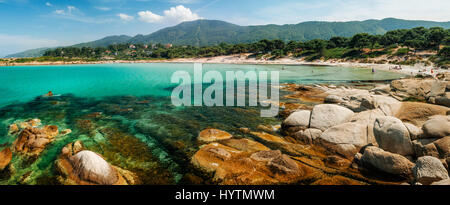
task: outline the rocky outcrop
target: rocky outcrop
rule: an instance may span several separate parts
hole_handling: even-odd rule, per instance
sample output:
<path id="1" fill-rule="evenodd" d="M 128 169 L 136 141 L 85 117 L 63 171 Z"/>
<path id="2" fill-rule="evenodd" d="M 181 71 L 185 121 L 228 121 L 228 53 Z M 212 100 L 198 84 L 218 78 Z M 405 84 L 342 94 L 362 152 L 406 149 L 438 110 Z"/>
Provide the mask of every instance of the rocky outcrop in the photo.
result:
<path id="1" fill-rule="evenodd" d="M 447 171 L 439 159 L 429 156 L 423 156 L 425 157 L 420 157 L 416 162 L 416 164 L 413 170 L 414 177 L 416 182 L 418 182 L 424 185 L 429 185 L 433 183 L 433 182 L 437 182 L 442 180 L 449 179 L 449 176 Z"/>
<path id="2" fill-rule="evenodd" d="M 7 148 L 3 149 L 0 153 L 0 171 L 4 170 L 9 164 L 12 158 L 12 153 L 10 149 L 11 148 Z"/>
<path id="3" fill-rule="evenodd" d="M 432 79 L 402 79 L 400 80 L 396 80 L 391 82 L 391 95 L 403 100 L 409 98 L 414 98 L 418 99 L 427 100 L 432 97 L 441 96 L 445 94 L 446 88 L 448 83 L 447 81 L 443 81 Z"/>
<path id="4" fill-rule="evenodd" d="M 299 164 L 288 156 L 283 154 L 279 151 L 261 151 L 254 153 L 241 151 L 218 143 L 213 143 L 202 146 L 198 152 L 192 157 L 191 162 L 196 168 L 203 171 L 214 175 L 213 180 L 217 183 L 225 185 L 259 185 L 278 184 L 293 183 L 300 179 L 304 173 Z"/>
<path id="5" fill-rule="evenodd" d="M 62 149 L 61 154 L 55 164 L 56 169 L 59 175 L 57 178 L 60 183 L 66 185 L 132 185 L 136 183 L 136 178 L 133 173 L 111 165 L 100 155 L 94 152 L 84 149 L 82 143 L 78 141 L 77 142 L 68 144 Z"/>
<path id="6" fill-rule="evenodd" d="M 374 168 L 379 171 L 394 175 L 401 176 L 408 179 L 412 178 L 412 168 L 414 167 L 414 163 L 413 163 L 406 158 L 398 154 L 387 152 L 377 147 L 371 146 L 365 149 L 360 161 L 363 166 L 370 168 Z"/>
<path id="7" fill-rule="evenodd" d="M 380 148 L 387 151 L 394 153 L 400 154 L 405 156 L 414 154 L 413 148 L 408 129 L 405 126 L 399 119 L 392 117 L 386 116 L 388 117 L 381 117 L 376 119 L 374 126 L 374 132 L 375 138 Z"/>
<path id="8" fill-rule="evenodd" d="M 207 143 L 212 142 L 229 139 L 233 137 L 232 136 L 230 133 L 220 130 L 214 129 L 208 129 L 201 131 L 197 139 L 200 143 Z"/>
<path id="9" fill-rule="evenodd" d="M 33 127 L 28 127 L 22 130 L 13 144 L 13 151 L 30 156 L 37 156 L 44 150 L 46 146 L 54 140 L 55 133 L 53 129 L 49 128 L 40 129 Z"/>
<path id="10" fill-rule="evenodd" d="M 422 128 L 424 132 L 424 137 L 433 138 L 442 138 L 448 136 L 450 136 L 450 116 L 434 116 L 424 123 L 423 128 Z"/>
<path id="11" fill-rule="evenodd" d="M 336 105 L 328 104 L 324 104 L 320 105 L 317 105 L 314 107 L 311 115 L 310 128 L 315 128 L 324 131 L 327 129 L 340 124 L 348 122 L 351 118 L 353 116 L 354 112 L 346 108 Z"/>

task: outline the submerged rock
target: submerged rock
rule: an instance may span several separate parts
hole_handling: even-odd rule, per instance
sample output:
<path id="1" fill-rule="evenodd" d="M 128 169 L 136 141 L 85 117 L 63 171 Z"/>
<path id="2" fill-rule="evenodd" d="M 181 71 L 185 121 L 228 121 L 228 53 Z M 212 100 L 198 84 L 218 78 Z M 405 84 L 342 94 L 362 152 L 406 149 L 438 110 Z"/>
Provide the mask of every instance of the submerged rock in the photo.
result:
<path id="1" fill-rule="evenodd" d="M 10 149 L 11 148 L 7 148 L 3 149 L 0 153 L 0 171 L 1 171 L 6 168 L 9 164 L 12 158 L 12 153 Z"/>
<path id="2" fill-rule="evenodd" d="M 417 161 L 415 167 L 413 168 L 413 172 L 415 179 L 415 181 L 420 183 L 424 185 L 429 185 L 433 183 L 433 182 L 437 182 L 442 180 L 449 179 L 449 176 L 447 171 L 439 159 L 429 156 L 423 156 L 425 157 L 420 157 Z"/>
<path id="3" fill-rule="evenodd" d="M 323 104 L 321 105 L 317 105 L 314 107 L 311 115 L 310 128 L 315 128 L 323 131 L 336 125 L 338 125 L 349 121 L 353 115 L 355 113 L 354 112 L 346 108 L 337 105 L 327 104 Z"/>
<path id="4" fill-rule="evenodd" d="M 13 146 L 13 151 L 16 152 L 31 156 L 37 156 L 45 149 L 46 145 L 53 141 L 54 139 L 54 135 L 48 135 L 46 131 L 46 130 L 32 127 L 28 127 L 23 130 L 18 136 L 16 140 L 14 141 Z"/>
<path id="5" fill-rule="evenodd" d="M 406 158 L 398 154 L 387 152 L 379 148 L 371 146 L 365 149 L 363 154 L 361 158 L 361 162 L 363 166 L 370 168 L 374 168 L 379 171 L 391 174 L 400 176 L 408 179 L 412 177 L 412 168 L 414 167 L 414 163 L 413 163 Z"/>
<path id="6" fill-rule="evenodd" d="M 374 126 L 374 134 L 377 142 L 380 148 L 387 151 L 394 153 L 400 154 L 405 156 L 414 154 L 413 148 L 408 129 L 405 126 L 399 119 L 392 117 L 386 116 L 388 117 L 381 117 L 376 119 Z"/>
<path id="7" fill-rule="evenodd" d="M 217 141 L 224 140 L 232 138 L 232 135 L 227 132 L 221 130 L 213 129 L 206 129 L 206 130 L 201 131 L 197 139 L 199 142 L 204 143 L 214 142 Z"/>

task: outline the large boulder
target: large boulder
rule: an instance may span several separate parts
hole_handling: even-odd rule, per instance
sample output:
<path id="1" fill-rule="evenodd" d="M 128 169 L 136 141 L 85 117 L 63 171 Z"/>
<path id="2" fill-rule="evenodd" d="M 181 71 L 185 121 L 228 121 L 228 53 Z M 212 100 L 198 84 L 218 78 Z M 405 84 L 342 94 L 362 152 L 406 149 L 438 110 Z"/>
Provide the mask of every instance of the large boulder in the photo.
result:
<path id="1" fill-rule="evenodd" d="M 102 185 L 111 185 L 117 182 L 118 180 L 117 174 L 113 168 L 101 157 L 94 152 L 86 150 L 79 152 L 70 158 L 70 162 L 72 163 L 74 169 L 73 170 L 81 179 Z"/>
<path id="2" fill-rule="evenodd" d="M 361 161 L 362 165 L 369 168 L 374 168 L 378 170 L 386 173 L 403 177 L 409 179 L 412 177 L 412 168 L 414 167 L 414 163 L 413 163 L 406 158 L 398 154 L 387 152 L 377 147 L 371 146 L 365 149 L 360 161 Z"/>
<path id="3" fill-rule="evenodd" d="M 442 138 L 448 136 L 450 136 L 450 116 L 434 116 L 429 119 L 431 120 L 426 121 L 422 128 L 424 132 L 424 136 L 430 138 Z"/>
<path id="4" fill-rule="evenodd" d="M 11 148 L 7 148 L 3 149 L 0 153 L 0 171 L 1 171 L 6 168 L 9 164 L 12 158 L 12 153 L 10 149 Z"/>
<path id="5" fill-rule="evenodd" d="M 420 157 L 416 162 L 416 164 L 413 170 L 414 177 L 416 182 L 418 182 L 424 185 L 429 185 L 433 183 L 433 182 L 437 182 L 442 180 L 449 179 L 449 176 L 447 171 L 440 160 L 434 157 L 428 156 L 423 156 L 425 157 Z"/>
<path id="6" fill-rule="evenodd" d="M 359 153 L 360 148 L 368 144 L 369 144 L 367 134 L 367 125 L 356 123 L 345 123 L 333 127 L 328 129 L 320 136 L 318 140 L 320 145 L 326 147 L 330 150 L 343 156 L 347 158 L 352 158 L 358 151 Z"/>
<path id="7" fill-rule="evenodd" d="M 375 120 L 374 128 L 374 132 L 375 138 L 380 148 L 387 151 L 394 153 L 400 154 L 405 156 L 414 154 L 413 148 L 408 129 L 405 126 L 399 119 L 389 116 L 384 117 L 380 117 Z"/>
<path id="8" fill-rule="evenodd" d="M 314 128 L 319 129 L 323 131 L 336 125 L 342 124 L 348 122 L 351 118 L 353 115 L 355 113 L 347 108 L 336 105 L 328 104 L 323 104 L 321 105 L 316 105 L 313 109 L 311 116 L 310 128 Z"/>
<path id="9" fill-rule="evenodd" d="M 310 124 L 311 112 L 312 111 L 306 110 L 303 110 L 292 113 L 282 124 L 282 127 L 284 131 L 286 131 L 288 133 L 293 133 L 298 131 L 304 129 L 308 128 Z"/>
<path id="10" fill-rule="evenodd" d="M 131 185 L 136 184 L 137 177 L 131 172 L 109 164 L 102 156 L 94 152 L 85 149 L 80 141 L 76 141 L 67 145 L 61 150 L 61 154 L 55 162 L 55 167 L 58 174 L 57 178 L 60 183 L 66 185 Z"/>
<path id="11" fill-rule="evenodd" d="M 207 129 L 202 131 L 201 131 L 197 139 L 199 142 L 204 143 L 214 142 L 217 141 L 224 140 L 232 138 L 232 135 L 227 132 L 221 130 L 215 129 Z"/>

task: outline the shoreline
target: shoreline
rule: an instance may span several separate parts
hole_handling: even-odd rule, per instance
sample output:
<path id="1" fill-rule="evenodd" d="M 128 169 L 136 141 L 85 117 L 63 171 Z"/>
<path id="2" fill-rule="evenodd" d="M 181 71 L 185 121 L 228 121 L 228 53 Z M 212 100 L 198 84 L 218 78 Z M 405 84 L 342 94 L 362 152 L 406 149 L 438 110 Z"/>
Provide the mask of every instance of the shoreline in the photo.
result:
<path id="1" fill-rule="evenodd" d="M 402 65 L 402 70 L 390 69 L 399 65 L 392 64 L 383 64 L 363 63 L 347 61 L 342 62 L 342 61 L 331 60 L 323 61 L 314 61 L 312 62 L 306 61 L 300 58 L 297 59 L 293 58 L 282 58 L 275 60 L 258 60 L 254 58 L 247 58 L 247 55 L 229 55 L 227 56 L 222 56 L 202 58 L 183 58 L 167 60 L 109 60 L 91 61 L 93 62 L 76 60 L 74 61 L 36 62 L 18 63 L 8 64 L 4 63 L 0 64 L 0 67 L 34 66 L 47 65 L 85 65 L 108 64 L 132 64 L 136 63 L 140 64 L 151 63 L 193 63 L 216 64 L 232 64 L 255 65 L 281 65 L 314 66 L 332 66 L 356 68 L 360 68 L 380 70 L 399 73 L 411 76 L 414 76 L 420 73 L 431 75 L 431 70 L 436 68 L 432 66 L 428 66 L 417 64 L 413 66 L 407 65 Z M 449 72 L 447 70 L 434 70 L 434 74 Z"/>

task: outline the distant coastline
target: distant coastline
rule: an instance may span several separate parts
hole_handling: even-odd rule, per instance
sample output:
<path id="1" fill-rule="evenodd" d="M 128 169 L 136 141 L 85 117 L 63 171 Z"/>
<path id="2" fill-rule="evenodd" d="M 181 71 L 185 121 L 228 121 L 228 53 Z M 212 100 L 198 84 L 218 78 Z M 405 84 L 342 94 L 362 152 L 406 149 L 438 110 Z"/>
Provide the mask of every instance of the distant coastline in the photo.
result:
<path id="1" fill-rule="evenodd" d="M 109 60 L 87 61 L 80 60 L 66 61 L 53 61 L 17 63 L 7 63 L 0 61 L 0 67 L 11 66 L 11 67 L 18 66 L 29 66 L 52 65 L 72 65 L 95 64 L 110 64 L 143 63 L 194 63 L 217 64 L 244 64 L 267 65 L 298 65 L 321 66 L 336 66 L 354 68 L 360 68 L 380 70 L 395 72 L 407 75 L 417 75 L 418 73 L 431 74 L 432 68 L 434 74 L 449 71 L 443 69 L 437 70 L 431 65 L 425 65 L 417 64 L 413 66 L 409 65 L 402 65 L 400 70 L 392 69 L 400 66 L 393 64 L 385 64 L 365 63 L 332 59 L 324 61 L 323 60 L 307 61 L 302 58 L 292 58 L 288 57 L 272 60 L 249 58 L 248 54 L 246 55 L 230 55 L 213 57 L 195 58 L 162 59 L 150 60 Z"/>

